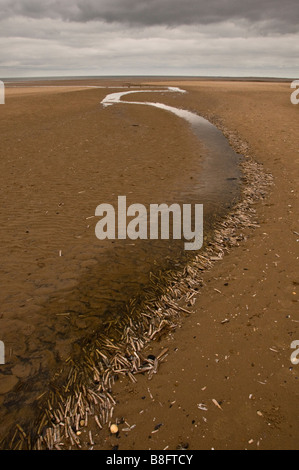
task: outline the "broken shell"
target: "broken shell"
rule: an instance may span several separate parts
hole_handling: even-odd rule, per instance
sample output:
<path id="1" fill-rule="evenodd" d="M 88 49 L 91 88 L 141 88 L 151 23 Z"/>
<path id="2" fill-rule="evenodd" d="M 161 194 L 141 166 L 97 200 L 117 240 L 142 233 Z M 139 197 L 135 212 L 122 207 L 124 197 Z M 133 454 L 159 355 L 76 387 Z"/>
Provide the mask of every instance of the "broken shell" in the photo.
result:
<path id="1" fill-rule="evenodd" d="M 119 431 L 118 426 L 116 424 L 112 424 L 110 428 L 110 432 L 113 434 L 117 434 Z"/>

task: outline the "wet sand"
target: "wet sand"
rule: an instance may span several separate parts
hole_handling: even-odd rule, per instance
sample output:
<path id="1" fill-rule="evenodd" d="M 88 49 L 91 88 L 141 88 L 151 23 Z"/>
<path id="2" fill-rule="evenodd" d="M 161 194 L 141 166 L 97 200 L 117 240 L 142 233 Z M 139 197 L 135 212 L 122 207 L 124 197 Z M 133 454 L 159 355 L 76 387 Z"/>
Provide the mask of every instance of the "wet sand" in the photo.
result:
<path id="1" fill-rule="evenodd" d="M 119 257 L 119 252 L 134 253 L 135 247 L 131 242 L 100 242 L 94 235 L 96 207 L 102 203 L 116 204 L 118 195 L 127 195 L 128 205 L 133 202 L 148 204 L 160 200 L 165 201 L 187 187 L 200 163 L 200 146 L 188 127 L 170 116 L 166 126 L 164 118 L 151 109 L 146 114 L 138 107 L 104 110 L 99 104 L 108 91 L 102 89 L 15 88 L 6 88 L 6 105 L 1 107 L 1 186 L 2 199 L 1 220 L 1 338 L 6 347 L 6 365 L 1 368 L 0 386 L 1 414 L 1 437 L 16 422 L 31 419 L 37 411 L 24 405 L 34 404 L 34 399 L 44 393 L 45 384 L 59 365 L 70 355 L 76 340 L 97 330 L 114 311 L 135 293 L 139 285 L 146 282 L 146 273 L 159 258 L 159 253 L 140 252 L 140 259 Z M 24 388 L 17 388 L 29 379 L 33 381 Z M 182 157 L 182 147 L 192 158 Z M 167 262 L 161 254 L 160 264 Z"/>
<path id="2" fill-rule="evenodd" d="M 151 282 L 150 273 L 162 270 L 177 270 L 182 260 L 182 243 L 117 241 L 101 242 L 95 238 L 95 209 L 100 202 L 116 205 L 118 195 L 126 195 L 128 204 L 137 201 L 146 205 L 158 202 L 192 202 L 199 193 L 200 178 L 211 171 L 201 169 L 204 149 L 187 124 L 166 113 L 144 112 L 140 106 L 110 109 L 104 109 L 100 104 L 107 92 L 101 80 L 99 89 L 83 83 L 76 87 L 62 82 L 53 86 L 37 83 L 26 85 L 8 85 L 6 91 L 6 106 L 2 108 L 2 134 L 6 136 L 2 146 L 2 189 L 4 202 L 1 215 L 6 224 L 2 224 L 2 300 L 1 337 L 6 347 L 6 363 L 0 376 L 1 414 L 1 438 L 11 434 L 10 429 L 19 424 L 31 434 L 39 424 L 32 424 L 44 408 L 50 385 L 58 376 L 62 387 L 65 361 L 81 353 L 79 341 L 88 342 L 88 338 L 100 332 L 109 337 L 122 325 L 128 302 L 141 296 Z M 206 206 L 206 220 L 225 204 L 215 196 Z M 235 183 L 225 181 L 225 189 L 234 188 Z M 228 176 L 232 175 L 232 169 L 228 166 Z M 223 194 L 227 203 L 231 197 Z M 114 86 L 127 86 L 121 82 Z"/>
<path id="3" fill-rule="evenodd" d="M 251 157 L 262 163 L 266 171 L 273 173 L 275 184 L 266 200 L 256 204 L 261 228 L 246 231 L 247 239 L 207 273 L 192 315 L 184 320 L 181 328 L 155 345 L 152 354 L 167 346 L 171 351 L 150 382 L 142 376 L 134 387 L 123 380 L 114 386 L 118 403 L 113 415 L 137 426 L 129 432 L 120 431 L 120 438 L 113 438 L 104 430 L 99 435 L 93 430 L 95 448 L 148 449 L 174 448 L 187 442 L 190 448 L 242 448 L 258 445 L 262 448 L 296 448 L 298 435 L 296 404 L 296 365 L 290 370 L 290 342 L 296 338 L 296 291 L 297 233 L 298 136 L 294 133 L 299 110 L 289 102 L 289 85 L 270 83 L 171 82 L 163 84 L 184 87 L 190 92 L 183 96 L 163 96 L 163 103 L 195 111 L 221 127 L 237 133 L 241 140 L 249 144 Z M 75 305 L 76 287 L 84 282 L 83 269 L 87 272 L 86 280 L 98 279 L 97 256 L 101 256 L 100 248 L 94 237 L 94 227 L 87 217 L 101 201 L 111 202 L 111 180 L 116 196 L 134 187 L 132 201 L 143 202 L 144 194 L 150 194 L 155 181 L 155 197 L 164 198 L 187 186 L 200 159 L 200 146 L 188 127 L 173 116 L 136 106 L 111 108 L 103 117 L 98 111 L 98 103 L 107 93 L 103 89 L 65 92 L 44 88 L 42 101 L 38 98 L 41 88 L 27 96 L 28 90 L 8 90 L 6 102 L 12 101 L 1 121 L 1 131 L 5 136 L 1 161 L 3 181 L 2 266 L 3 273 L 2 325 L 6 325 L 5 340 L 11 351 L 6 368 L 14 372 L 1 377 L 2 403 L 19 380 L 41 370 L 43 362 L 66 360 L 75 337 L 68 337 L 70 327 L 64 316 Z M 75 317 L 79 335 L 90 326 L 88 319 Z M 44 325 L 44 338 L 34 338 L 34 323 Z M 49 337 L 48 350 L 42 355 L 40 343 Z M 19 360 L 26 352 L 32 356 L 20 366 Z M 93 294 L 97 287 L 95 282 L 85 294 Z M 202 403 L 209 411 L 203 412 L 197 408 Z M 115 129 L 115 118 L 120 118 L 121 125 Z M 44 310 L 50 299 L 51 313 Z M 19 341 L 20 333 L 31 340 Z M 97 158 L 99 147 L 104 159 Z M 156 424 L 163 424 L 153 435 Z M 158 130 L 156 138 L 150 130 Z M 144 167 L 149 171 L 144 179 Z M 213 403 L 216 399 L 222 410 Z"/>
<path id="4" fill-rule="evenodd" d="M 299 108 L 290 104 L 289 84 L 261 83 L 188 83 L 181 81 L 170 84 L 184 87 L 193 92 L 186 96 L 184 106 L 209 118 L 220 126 L 237 134 L 241 140 L 249 144 L 248 154 L 263 166 L 264 171 L 272 173 L 274 185 L 270 187 L 268 196 L 254 204 L 260 227 L 244 230 L 244 240 L 203 276 L 204 283 L 191 314 L 175 332 L 148 349 L 148 354 L 157 356 L 166 346 L 170 353 L 151 380 L 139 376 L 136 385 L 124 380 L 116 386 L 115 398 L 117 402 L 115 417 L 121 422 L 125 419 L 126 423 L 119 425 L 120 432 L 117 437 L 100 433 L 93 427 L 95 448 L 143 449 L 168 450 L 181 448 L 198 449 L 298 449 L 299 426 L 297 405 L 299 372 L 298 366 L 291 364 L 291 342 L 299 338 L 298 325 L 298 186 L 299 140 L 297 129 Z M 176 97 L 167 97 L 167 103 L 173 105 Z"/>

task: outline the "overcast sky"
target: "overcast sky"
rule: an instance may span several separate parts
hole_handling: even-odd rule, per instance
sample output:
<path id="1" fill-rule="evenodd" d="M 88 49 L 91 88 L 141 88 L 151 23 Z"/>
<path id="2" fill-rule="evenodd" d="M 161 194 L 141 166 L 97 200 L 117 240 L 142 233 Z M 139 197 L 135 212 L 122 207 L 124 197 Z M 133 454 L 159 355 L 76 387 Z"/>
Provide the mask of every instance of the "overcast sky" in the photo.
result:
<path id="1" fill-rule="evenodd" d="M 299 0 L 0 0 L 0 78 L 41 76 L 142 75 L 253 76 L 269 76 L 299 78 Z"/>

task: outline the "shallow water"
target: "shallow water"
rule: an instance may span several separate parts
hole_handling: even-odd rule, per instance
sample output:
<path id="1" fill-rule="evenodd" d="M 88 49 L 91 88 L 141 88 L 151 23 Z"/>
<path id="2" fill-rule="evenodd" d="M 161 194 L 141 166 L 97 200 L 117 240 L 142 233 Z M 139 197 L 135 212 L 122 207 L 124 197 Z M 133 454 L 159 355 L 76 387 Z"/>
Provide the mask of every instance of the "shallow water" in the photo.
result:
<path id="1" fill-rule="evenodd" d="M 238 167 L 240 157 L 230 146 L 228 141 L 219 129 L 204 118 L 187 110 L 181 109 L 156 102 L 150 102 L 128 101 L 121 100 L 122 97 L 133 93 L 163 93 L 168 92 L 185 93 L 185 90 L 174 87 L 168 87 L 167 90 L 134 90 L 110 94 L 105 97 L 101 104 L 105 107 L 118 104 L 127 105 L 139 105 L 152 106 L 170 112 L 187 121 L 190 125 L 195 135 L 199 138 L 200 142 L 204 147 L 204 156 L 201 173 L 196 178 L 195 183 L 192 188 L 183 195 L 190 194 L 192 202 L 199 201 L 204 202 L 206 214 L 211 216 L 211 212 L 222 213 L 225 209 L 230 207 L 232 203 L 238 194 L 240 171 Z"/>
<path id="2" fill-rule="evenodd" d="M 131 298 L 141 297 L 149 284 L 150 273 L 166 270 L 179 271 L 193 254 L 184 250 L 183 241 L 139 240 L 135 242 L 125 240 L 109 243 L 101 254 L 101 261 L 90 267 L 88 275 L 82 276 L 80 283 L 64 294 L 63 303 L 60 292 L 54 294 L 46 307 L 49 312 L 55 312 L 55 316 L 48 315 L 46 324 L 38 325 L 37 332 L 39 336 L 34 353 L 50 357 L 44 362 L 42 370 L 28 377 L 20 387 L 8 394 L 1 410 L 2 425 L 7 422 L 21 421 L 23 425 L 36 415 L 35 398 L 46 391 L 52 373 L 60 363 L 52 352 L 58 348 L 62 358 L 64 349 L 69 352 L 69 346 L 74 344 L 74 352 L 78 343 L 92 332 L 103 330 L 110 320 L 121 319 Z M 216 218 L 224 214 L 233 204 L 239 195 L 240 171 L 238 165 L 240 157 L 230 147 L 227 140 L 219 130 L 205 119 L 191 112 L 168 106 L 161 103 L 131 102 L 121 101 L 122 97 L 132 93 L 149 93 L 157 92 L 181 93 L 185 91 L 170 87 L 166 90 L 133 90 L 109 94 L 102 102 L 102 106 L 124 106 L 133 105 L 154 106 L 164 112 L 170 112 L 189 123 L 195 135 L 199 138 L 203 156 L 200 172 L 195 174 L 192 183 L 175 195 L 175 202 L 169 195 L 169 200 L 155 202 L 169 204 L 180 201 L 185 204 L 204 203 L 204 225 L 205 235 L 211 229 Z M 107 334 L 114 334 L 109 329 Z M 67 308 L 68 316 L 64 316 Z M 23 361 L 27 361 L 24 353 Z"/>

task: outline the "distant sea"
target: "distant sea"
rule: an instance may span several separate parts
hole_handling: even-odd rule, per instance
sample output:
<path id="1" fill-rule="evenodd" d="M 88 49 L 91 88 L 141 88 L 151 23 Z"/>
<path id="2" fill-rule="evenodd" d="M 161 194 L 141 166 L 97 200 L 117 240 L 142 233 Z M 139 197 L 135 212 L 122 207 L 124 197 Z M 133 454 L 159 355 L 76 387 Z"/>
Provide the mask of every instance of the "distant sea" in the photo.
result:
<path id="1" fill-rule="evenodd" d="M 161 80 L 194 80 L 198 81 L 203 80 L 218 80 L 241 81 L 264 82 L 291 82 L 298 77 L 289 78 L 261 77 L 240 77 L 218 76 L 163 76 L 139 75 L 135 76 L 125 75 L 120 75 L 114 76 L 110 75 L 102 76 L 55 76 L 39 77 L 35 76 L 31 77 L 17 77 L 1 78 L 4 83 L 19 82 L 45 81 L 74 80 L 122 80 L 134 79 Z"/>

